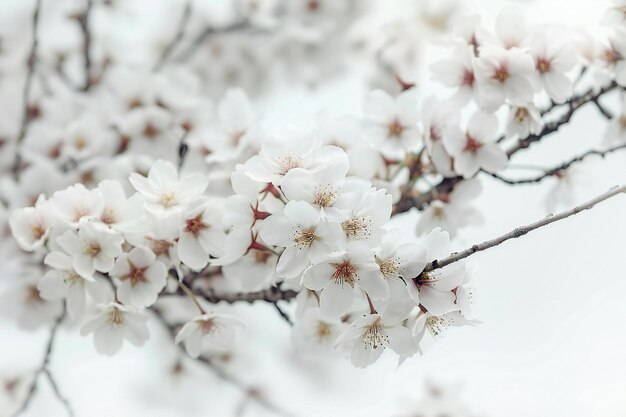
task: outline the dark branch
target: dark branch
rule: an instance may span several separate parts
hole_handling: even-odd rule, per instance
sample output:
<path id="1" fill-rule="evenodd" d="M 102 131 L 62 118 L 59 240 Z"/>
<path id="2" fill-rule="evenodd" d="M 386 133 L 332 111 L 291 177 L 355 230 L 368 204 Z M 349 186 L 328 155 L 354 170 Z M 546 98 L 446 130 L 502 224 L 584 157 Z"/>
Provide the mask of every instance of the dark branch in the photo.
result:
<path id="1" fill-rule="evenodd" d="M 476 253 L 499 245 L 508 240 L 521 237 L 530 232 L 552 223 L 556 222 L 590 209 L 599 203 L 611 198 L 626 191 L 626 185 L 612 188 L 608 191 L 585 203 L 563 212 L 554 215 L 550 215 L 536 222 L 524 226 L 518 227 L 506 234 L 479 244 L 472 245 L 471 247 L 458 253 L 454 253 L 447 257 L 441 260 L 434 260 L 425 267 L 424 271 L 427 272 L 441 268 L 466 258 Z"/>
<path id="2" fill-rule="evenodd" d="M 273 304 L 275 308 L 281 317 L 291 326 L 293 326 L 293 322 L 287 313 L 278 305 L 278 301 L 277 301 L 273 303 Z"/>
<path id="3" fill-rule="evenodd" d="M 32 401 L 37 390 L 38 380 L 41 374 L 45 375 L 51 386 L 55 395 L 65 408 L 68 416 L 73 417 L 74 415 L 73 411 L 69 402 L 61 393 L 57 383 L 49 369 L 50 358 L 58 329 L 66 314 L 62 314 L 56 320 L 50 332 L 44 355 L 43 360 L 39 368 L 35 372 L 31 385 L 23 402 L 19 408 L 15 412 L 12 416 L 16 417 L 22 414 L 27 408 Z"/>
<path id="4" fill-rule="evenodd" d="M 93 0 L 87 0 L 87 4 L 84 12 L 77 18 L 83 37 L 82 51 L 84 64 L 84 70 L 85 78 L 84 83 L 81 89 L 83 91 L 88 91 L 93 84 L 94 81 L 91 69 L 92 65 L 91 60 L 91 45 L 92 41 L 91 32 L 89 26 L 89 19 L 93 4 Z"/>
<path id="5" fill-rule="evenodd" d="M 568 123 L 576 111 L 583 106 L 588 103 L 597 101 L 603 95 L 618 88 L 617 84 L 614 82 L 609 85 L 597 91 L 592 89 L 578 96 L 574 97 L 567 102 L 568 108 L 567 112 L 557 120 L 549 123 L 546 123 L 542 130 L 539 134 L 529 136 L 519 140 L 512 148 L 507 151 L 507 155 L 510 157 L 523 149 L 527 148 L 532 144 L 553 133 L 558 131 L 560 127 Z"/>
<path id="6" fill-rule="evenodd" d="M 287 417 L 293 417 L 293 415 L 281 409 L 260 393 L 258 389 L 248 386 L 244 383 L 228 373 L 221 367 L 212 362 L 207 358 L 200 356 L 194 360 L 201 363 L 211 370 L 221 379 L 231 384 L 245 393 L 247 398 L 254 401 L 276 415 Z M 152 310 L 155 316 L 158 320 L 168 331 L 172 339 L 175 338 L 178 325 L 172 324 L 167 321 L 160 310 L 153 307 Z M 179 344 L 178 346 L 185 357 L 188 357 L 183 346 Z"/>
<path id="7" fill-rule="evenodd" d="M 207 27 L 193 39 L 185 50 L 181 52 L 177 58 L 177 60 L 182 61 L 190 59 L 205 42 L 210 37 L 215 34 L 229 33 L 248 28 L 250 23 L 245 19 L 222 28 Z"/>
<path id="8" fill-rule="evenodd" d="M 512 185 L 522 184 L 537 183 L 547 178 L 560 175 L 571 166 L 583 161 L 587 156 L 596 155 L 603 158 L 609 154 L 626 148 L 626 144 L 622 144 L 603 150 L 590 150 L 570 160 L 569 160 L 554 168 L 546 170 L 540 175 L 531 178 L 517 179 L 510 179 L 503 177 L 498 174 L 481 171 L 505 183 Z"/>
<path id="9" fill-rule="evenodd" d="M 38 37 L 38 31 L 39 19 L 41 8 L 41 0 L 36 0 L 35 6 L 32 17 L 32 40 L 27 62 L 27 69 L 25 82 L 22 95 L 23 99 L 23 110 L 20 129 L 17 137 L 14 162 L 13 167 L 13 173 L 16 178 L 20 170 L 21 160 L 21 156 L 19 148 L 27 132 L 29 124 L 32 118 L 31 116 L 29 99 L 35 70 L 37 50 L 39 42 Z"/>
<path id="10" fill-rule="evenodd" d="M 593 102 L 611 91 L 624 89 L 614 82 L 609 85 L 597 91 L 592 89 L 571 98 L 564 103 L 560 104 L 553 103 L 551 107 L 543 112 L 546 113 L 558 107 L 567 106 L 568 108 L 567 112 L 555 121 L 547 123 L 539 134 L 527 136 L 527 138 L 519 139 L 507 153 L 509 157 L 550 135 L 558 131 L 560 127 L 568 123 L 575 112 L 587 103 Z M 404 191 L 400 199 L 394 207 L 393 213 L 396 214 L 407 211 L 414 207 L 419 210 L 423 210 L 433 201 L 451 192 L 457 184 L 463 181 L 463 177 L 457 176 L 458 177 L 445 178 L 429 190 L 421 193 L 415 191 L 409 190 Z"/>
<path id="11" fill-rule="evenodd" d="M 194 288 L 193 291 L 195 295 L 201 297 L 211 303 L 227 302 L 225 303 L 245 302 L 252 303 L 258 301 L 264 301 L 273 304 L 281 300 L 289 300 L 293 299 L 297 296 L 298 292 L 291 290 L 284 290 L 276 287 L 272 287 L 265 290 L 247 293 L 223 294 L 217 294 L 213 291 L 200 288 Z"/>
<path id="12" fill-rule="evenodd" d="M 179 45 L 182 40 L 183 40 L 188 23 L 191 16 L 191 3 L 192 2 L 188 1 L 185 6 L 177 29 L 175 35 L 169 43 L 164 49 L 161 55 L 152 70 L 156 71 L 160 70 L 170 57 L 173 52 Z"/>

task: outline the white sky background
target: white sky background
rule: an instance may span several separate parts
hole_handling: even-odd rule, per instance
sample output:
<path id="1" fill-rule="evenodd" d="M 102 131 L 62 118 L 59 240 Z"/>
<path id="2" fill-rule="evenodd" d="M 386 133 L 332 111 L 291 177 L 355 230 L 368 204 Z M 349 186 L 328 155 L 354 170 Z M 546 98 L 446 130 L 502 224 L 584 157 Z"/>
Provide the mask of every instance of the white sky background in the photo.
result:
<path id="1" fill-rule="evenodd" d="M 289 329 L 272 308 L 259 304 L 234 307 L 247 323 L 239 346 L 245 357 L 235 360 L 233 371 L 238 377 L 262 389 L 276 403 L 302 417 L 388 417 L 409 399 L 416 400 L 422 396 L 426 379 L 459 385 L 459 393 L 473 415 L 500 417 L 612 417 L 623 416 L 626 409 L 626 303 L 622 300 L 626 289 L 626 263 L 623 256 L 626 239 L 626 197 L 618 197 L 586 212 L 469 258 L 474 271 L 475 316 L 484 324 L 448 330 L 440 341 L 423 345 L 424 356 L 413 357 L 396 370 L 395 355 L 386 356 L 365 371 L 353 368 L 347 361 L 330 358 L 301 358 L 293 350 L 289 341 Z M 231 416 L 242 394 L 204 369 L 190 365 L 189 373 L 175 382 L 167 373 L 176 352 L 157 323 L 152 323 L 153 337 L 143 349 L 127 346 L 115 358 L 98 357 L 89 338 L 80 338 L 77 329 L 64 329 L 59 334 L 51 366 L 65 395 L 70 399 L 78 416 L 111 417 Z M 483 176 L 484 191 L 476 203 L 487 220 L 482 226 L 464 229 L 454 245 L 459 248 L 488 239 L 546 215 L 545 200 L 553 179 L 538 185 L 507 186 Z M 288 86 L 259 103 L 258 107 L 270 121 L 310 124 L 319 110 L 329 108 L 338 113 L 358 112 L 364 89 L 352 79 L 340 79 L 313 93 L 297 86 Z M 592 105 L 577 113 L 570 125 L 525 153 L 516 163 L 532 158 L 549 167 L 600 143 L 606 124 Z M 606 3 L 598 0 L 517 1 L 524 5 L 529 21 L 585 25 L 595 30 Z M 39 362 L 47 332 L 25 333 L 3 318 L 0 322 L 0 372 L 18 371 Z M 626 180 L 626 154 L 613 154 L 604 161 L 591 158 L 585 162 L 586 181 L 580 187 L 576 200 L 582 201 Z M 25 416 L 63 416 L 63 411 L 44 384 Z M 468 1 L 469 8 L 493 17 L 505 1 Z M 270 416 L 252 405 L 244 416 Z M 422 87 L 425 96 L 437 91 L 427 80 Z M 388 14 L 396 2 L 381 1 Z M 412 225 L 417 215 L 410 215 L 404 220 Z"/>

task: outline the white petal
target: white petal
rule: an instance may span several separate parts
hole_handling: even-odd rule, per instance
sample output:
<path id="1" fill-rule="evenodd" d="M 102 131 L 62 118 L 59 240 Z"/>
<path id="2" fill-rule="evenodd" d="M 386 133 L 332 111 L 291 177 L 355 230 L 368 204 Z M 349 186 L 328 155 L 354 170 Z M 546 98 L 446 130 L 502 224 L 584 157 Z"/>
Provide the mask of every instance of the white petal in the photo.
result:
<path id="1" fill-rule="evenodd" d="M 323 314 L 329 317 L 336 318 L 348 313 L 352 306 L 355 294 L 354 290 L 350 285 L 344 284 L 336 284 L 332 281 L 323 289 L 320 295 L 320 309 Z"/>

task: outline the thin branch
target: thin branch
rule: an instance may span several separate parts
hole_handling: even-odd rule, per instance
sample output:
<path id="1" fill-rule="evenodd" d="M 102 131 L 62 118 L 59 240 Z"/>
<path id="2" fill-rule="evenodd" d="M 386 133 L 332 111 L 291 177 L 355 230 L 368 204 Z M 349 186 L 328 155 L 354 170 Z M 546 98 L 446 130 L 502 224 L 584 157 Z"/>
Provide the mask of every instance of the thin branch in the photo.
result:
<path id="1" fill-rule="evenodd" d="M 83 91 L 88 91 L 94 82 L 91 69 L 92 65 L 91 58 L 91 48 L 92 38 L 89 26 L 89 19 L 93 4 L 93 0 L 87 0 L 87 2 L 85 10 L 77 19 L 83 35 L 83 41 L 82 50 L 84 65 L 84 70 L 85 78 L 84 83 L 81 89 Z"/>
<path id="2" fill-rule="evenodd" d="M 512 185 L 535 183 L 540 182 L 545 179 L 554 176 L 558 176 L 565 170 L 571 166 L 582 161 L 587 157 L 591 155 L 596 155 L 603 158 L 607 155 L 618 150 L 626 149 L 626 144 L 622 144 L 603 150 L 590 150 L 576 157 L 569 160 L 554 168 L 546 170 L 540 175 L 531 178 L 515 179 L 510 179 L 503 177 L 498 174 L 482 171 L 483 172 L 505 183 Z"/>
<path id="3" fill-rule="evenodd" d="M 37 50 L 39 42 L 38 37 L 38 29 L 42 0 L 36 0 L 32 18 L 32 40 L 27 62 L 27 69 L 25 82 L 22 95 L 23 99 L 23 110 L 20 129 L 19 133 L 17 137 L 14 162 L 13 167 L 13 173 L 16 177 L 19 173 L 21 162 L 21 156 L 19 148 L 27 132 L 31 119 L 29 100 L 35 70 Z"/>
<path id="4" fill-rule="evenodd" d="M 293 326 L 294 323 L 293 322 L 287 313 L 278 305 L 278 301 L 274 302 L 273 303 L 273 304 L 275 308 L 281 317 L 283 319 L 291 326 Z"/>
<path id="5" fill-rule="evenodd" d="M 69 401 L 60 391 L 58 384 L 52 374 L 48 368 L 44 368 L 43 372 L 47 378 L 53 391 L 59 402 L 61 402 L 66 410 L 68 416 L 73 417 L 74 415 L 73 410 Z"/>
<path id="6" fill-rule="evenodd" d="M 564 103 L 560 104 L 553 104 L 549 110 L 563 106 L 568 106 L 568 111 L 558 119 L 552 122 L 545 124 L 543 130 L 538 134 L 529 136 L 523 139 L 519 139 L 507 153 L 509 157 L 550 135 L 558 131 L 560 127 L 568 123 L 575 112 L 586 104 L 598 99 L 602 96 L 614 90 L 625 90 L 614 82 L 597 91 L 591 89 L 579 95 L 574 96 Z M 413 208 L 420 210 L 425 208 L 433 201 L 451 192 L 456 185 L 465 180 L 460 176 L 445 178 L 429 190 L 425 192 L 418 192 L 411 189 L 404 191 L 400 199 L 395 205 L 393 209 L 393 214 L 405 212 Z"/>
<path id="7" fill-rule="evenodd" d="M 560 127 L 568 123 L 576 111 L 583 106 L 588 103 L 597 101 L 600 97 L 609 92 L 619 88 L 615 82 L 612 82 L 611 84 L 597 91 L 591 89 L 581 95 L 574 97 L 567 102 L 569 107 L 567 112 L 554 122 L 546 123 L 541 132 L 535 135 L 530 135 L 527 137 L 519 140 L 512 148 L 506 152 L 509 157 L 523 149 L 527 148 L 532 144 L 539 141 L 544 137 L 558 131 Z"/>
<path id="8" fill-rule="evenodd" d="M 184 37 L 189 20 L 191 16 L 191 1 L 187 1 L 187 2 L 184 8 L 183 13 L 177 28 L 175 35 L 172 39 L 164 49 L 158 60 L 153 68 L 153 71 L 157 71 L 160 70 L 170 57 L 174 50 L 177 48 Z"/>
<path id="9" fill-rule="evenodd" d="M 291 290 L 284 290 L 276 287 L 272 287 L 265 290 L 247 293 L 221 294 L 217 294 L 213 291 L 200 288 L 196 288 L 193 290 L 196 295 L 201 297 L 211 303 L 227 302 L 225 303 L 245 302 L 252 303 L 258 301 L 264 301 L 272 304 L 281 300 L 290 300 L 295 298 L 298 294 L 298 292 Z"/>
<path id="10" fill-rule="evenodd" d="M 534 230 L 577 214 L 583 211 L 591 209 L 596 205 L 619 194 L 626 192 L 626 185 L 616 186 L 604 193 L 585 203 L 555 215 L 550 215 L 536 222 L 524 226 L 518 227 L 508 233 L 491 240 L 486 241 L 482 243 L 473 245 L 469 248 L 458 253 L 454 253 L 443 259 L 433 261 L 426 266 L 424 270 L 426 272 L 441 268 L 466 258 L 476 253 L 499 245 L 508 240 L 521 237 Z"/>
<path id="11" fill-rule="evenodd" d="M 14 413 L 12 416 L 16 417 L 22 414 L 27 408 L 32 401 L 37 390 L 38 379 L 42 373 L 48 380 L 56 397 L 63 405 L 66 410 L 68 416 L 73 417 L 74 415 L 73 411 L 69 402 L 61 393 L 58 384 L 49 369 L 50 358 L 58 329 L 66 314 L 64 313 L 58 317 L 51 329 L 49 337 L 47 342 L 43 360 L 39 368 L 35 372 L 32 383 L 22 404 Z"/>
<path id="12" fill-rule="evenodd" d="M 604 117 L 608 120 L 610 120 L 614 117 L 613 113 L 604 107 L 599 101 L 599 99 L 594 99 L 596 100 L 591 100 L 602 115 Z"/>
<path id="13" fill-rule="evenodd" d="M 186 142 L 186 139 L 188 135 L 189 131 L 185 130 L 179 141 L 178 152 L 178 169 L 180 170 L 182 167 L 189 150 L 189 147 Z"/>
<path id="14" fill-rule="evenodd" d="M 223 28 L 208 27 L 201 32 L 193 39 L 185 50 L 181 52 L 177 58 L 178 61 L 182 61 L 190 59 L 208 38 L 215 34 L 219 34 L 233 32 L 250 27 L 247 19 L 244 19 Z"/>
<path id="15" fill-rule="evenodd" d="M 221 379 L 229 383 L 244 392 L 247 398 L 254 401 L 276 415 L 287 417 L 293 417 L 293 415 L 281 409 L 269 400 L 253 387 L 248 386 L 244 383 L 228 373 L 221 367 L 212 362 L 206 358 L 201 356 L 193 360 L 203 364 L 215 373 Z M 167 330 L 172 338 L 175 339 L 177 325 L 171 324 L 167 321 L 160 310 L 153 307 L 152 310 L 155 316 L 158 320 Z M 178 344 L 177 346 L 185 357 L 188 357 L 182 344 Z"/>

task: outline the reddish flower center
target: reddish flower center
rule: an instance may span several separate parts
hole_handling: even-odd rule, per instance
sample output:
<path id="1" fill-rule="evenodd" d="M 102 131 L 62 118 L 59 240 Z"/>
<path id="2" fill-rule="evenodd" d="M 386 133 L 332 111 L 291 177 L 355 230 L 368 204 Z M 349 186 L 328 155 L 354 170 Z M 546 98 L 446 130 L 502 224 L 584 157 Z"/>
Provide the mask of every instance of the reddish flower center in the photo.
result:
<path id="1" fill-rule="evenodd" d="M 542 74 L 550 71 L 551 67 L 551 61 L 545 58 L 538 58 L 536 61 L 536 69 Z"/>
<path id="2" fill-rule="evenodd" d="M 515 118 L 518 123 L 522 123 L 526 120 L 529 115 L 529 113 L 527 109 L 523 107 L 521 107 L 517 109 L 515 113 Z"/>
<path id="3" fill-rule="evenodd" d="M 609 48 L 611 49 L 606 49 L 604 52 L 604 60 L 608 63 L 615 63 L 621 59 L 621 57 L 620 53 L 613 48 Z"/>
<path id="4" fill-rule="evenodd" d="M 170 242 L 166 240 L 158 240 L 149 238 L 147 239 L 151 241 L 151 248 L 153 252 L 154 252 L 156 256 L 167 255 L 168 252 L 170 248 L 173 244 Z"/>
<path id="5" fill-rule="evenodd" d="M 482 146 L 482 143 L 481 143 L 470 135 L 468 133 L 466 136 L 466 142 L 464 150 L 467 152 L 474 153 Z"/>
<path id="6" fill-rule="evenodd" d="M 138 283 L 142 282 L 146 282 L 146 278 L 144 274 L 148 267 L 137 268 L 132 262 L 128 261 L 130 269 L 129 273 L 126 275 L 119 278 L 123 281 L 129 280 L 132 287 L 135 287 Z"/>
<path id="7" fill-rule="evenodd" d="M 345 283 L 354 288 L 356 276 L 356 269 L 350 262 L 346 260 L 341 263 L 332 263 L 331 266 L 335 267 L 335 271 L 332 276 L 335 281 L 335 283 L 343 285 Z"/>
<path id="8" fill-rule="evenodd" d="M 45 227 L 41 224 L 37 223 L 32 226 L 32 233 L 35 240 L 39 240 L 40 239 L 44 236 L 45 232 Z"/>
<path id="9" fill-rule="evenodd" d="M 156 137 L 160 132 L 158 128 L 157 128 L 153 125 L 149 123 L 145 126 L 143 133 L 143 135 L 150 139 L 152 139 Z"/>
<path id="10" fill-rule="evenodd" d="M 271 255 L 271 253 L 267 251 L 263 251 L 255 250 L 254 253 L 255 262 L 262 264 L 266 264 Z"/>
<path id="11" fill-rule="evenodd" d="M 471 86 L 473 86 L 475 79 L 475 77 L 473 71 L 469 69 L 465 69 L 463 73 L 462 81 L 462 85 Z"/>
<path id="12" fill-rule="evenodd" d="M 200 214 L 195 217 L 191 219 L 187 219 L 186 222 L 186 231 L 191 233 L 195 236 L 197 236 L 200 231 L 207 228 L 207 225 L 202 222 L 202 215 Z"/>
<path id="13" fill-rule="evenodd" d="M 435 126 L 434 125 L 430 127 L 430 137 L 431 141 L 436 142 L 440 140 L 441 140 L 441 135 L 439 129 Z"/>
<path id="14" fill-rule="evenodd" d="M 388 136 L 391 137 L 397 137 L 401 135 L 404 129 L 404 128 L 397 119 L 394 119 L 392 123 L 388 126 Z"/>
<path id="15" fill-rule="evenodd" d="M 492 78 L 500 82 L 504 82 L 508 79 L 510 75 L 507 67 L 505 66 L 499 66 L 495 71 Z"/>

